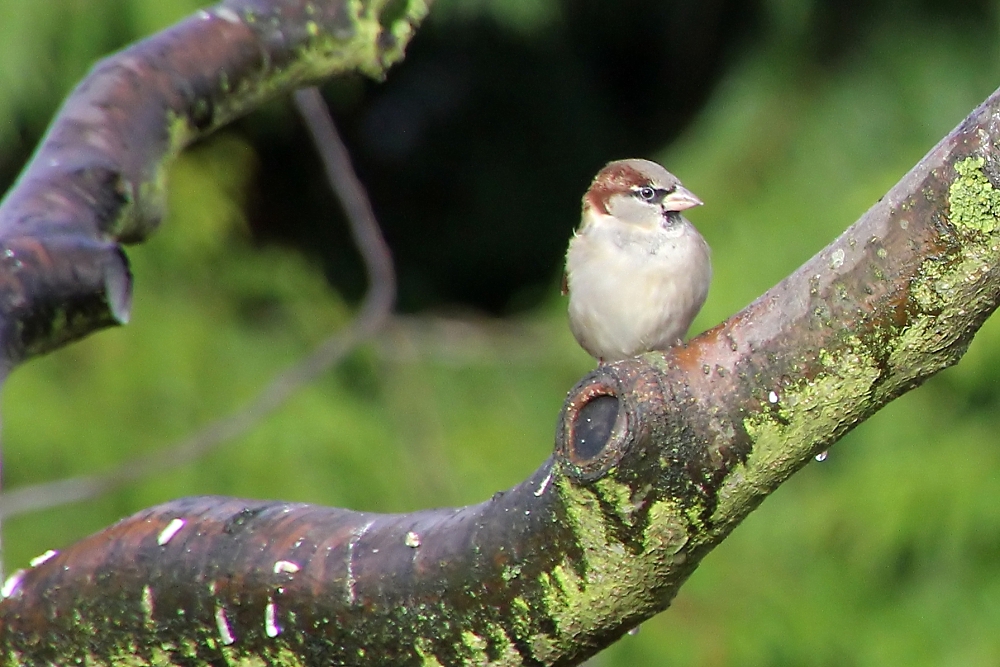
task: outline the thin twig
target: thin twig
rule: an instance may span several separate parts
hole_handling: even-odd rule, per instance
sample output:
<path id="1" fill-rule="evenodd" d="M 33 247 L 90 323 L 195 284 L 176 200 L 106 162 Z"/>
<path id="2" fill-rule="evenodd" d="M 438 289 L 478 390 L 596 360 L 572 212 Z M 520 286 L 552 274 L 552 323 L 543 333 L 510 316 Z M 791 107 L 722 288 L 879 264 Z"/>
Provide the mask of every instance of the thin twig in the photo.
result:
<path id="1" fill-rule="evenodd" d="M 107 472 L 28 486 L 0 495 L 0 519 L 16 515 L 94 498 L 138 480 L 197 459 L 221 444 L 247 432 L 280 406 L 298 390 L 333 366 L 359 344 L 369 339 L 384 326 L 392 312 L 396 291 L 395 273 L 390 252 L 379 227 L 366 192 L 353 170 L 348 152 L 338 134 L 329 111 L 318 90 L 311 87 L 297 91 L 294 95 L 296 106 L 306 123 L 321 157 L 328 180 L 339 199 L 349 222 L 352 235 L 365 264 L 369 287 L 358 313 L 349 325 L 320 344 L 307 357 L 276 375 L 251 402 L 235 413 L 211 423 L 205 428 L 173 446 L 126 462 Z"/>

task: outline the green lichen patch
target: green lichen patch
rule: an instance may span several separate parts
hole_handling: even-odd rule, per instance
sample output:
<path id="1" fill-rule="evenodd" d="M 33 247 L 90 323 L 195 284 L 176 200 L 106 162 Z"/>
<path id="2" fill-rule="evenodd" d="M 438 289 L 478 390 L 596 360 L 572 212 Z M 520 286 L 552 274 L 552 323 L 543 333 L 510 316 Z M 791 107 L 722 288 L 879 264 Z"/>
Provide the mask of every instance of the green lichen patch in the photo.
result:
<path id="1" fill-rule="evenodd" d="M 538 605 L 531 606 L 522 596 L 511 599 L 509 611 L 483 608 L 484 613 L 468 615 L 440 606 L 417 605 L 401 609 L 396 630 L 388 631 L 390 645 L 395 642 L 412 649 L 422 664 L 428 667 L 439 667 L 443 665 L 466 665 L 480 667 L 515 667 L 524 663 L 520 641 L 531 636 L 533 624 L 540 610 Z"/>
<path id="2" fill-rule="evenodd" d="M 574 484 L 562 478 L 556 485 L 567 507 L 567 515 L 582 552 L 582 563 L 566 561 L 539 577 L 547 614 L 557 629 L 556 635 L 537 635 L 531 639 L 535 657 L 544 663 L 564 654 L 589 633 L 620 626 L 626 618 L 640 620 L 662 610 L 666 603 L 662 594 L 665 583 L 678 583 L 683 575 L 675 565 L 685 561 L 681 551 L 687 543 L 686 521 L 680 508 L 670 499 L 651 499 L 650 518 L 641 535 L 641 550 L 631 550 L 613 538 L 614 530 L 606 524 L 608 520 L 593 488 Z M 631 493 L 623 486 L 616 491 L 603 488 L 602 495 L 630 503 Z M 605 487 L 614 483 L 605 478 L 601 483 Z"/>
<path id="3" fill-rule="evenodd" d="M 443 667 L 442 663 L 437 659 L 433 652 L 433 642 L 422 638 L 418 638 L 414 647 L 417 654 L 419 656 L 424 667 Z"/>
<path id="4" fill-rule="evenodd" d="M 984 157 L 968 157 L 956 163 L 954 169 L 958 176 L 949 187 L 949 207 L 951 223 L 960 231 L 969 230 L 987 233 L 997 231 L 1000 214 L 1000 193 L 992 185 L 983 170 L 985 162 Z"/>
<path id="5" fill-rule="evenodd" d="M 922 264 L 919 276 L 911 282 L 911 299 L 916 307 L 909 317 L 908 326 L 891 342 L 892 348 L 888 357 L 889 366 L 895 371 L 893 386 L 904 386 L 914 379 L 922 379 L 957 362 L 971 341 L 967 334 L 969 322 L 993 307 L 991 294 L 984 290 L 985 277 L 1000 258 L 996 245 L 971 244 L 964 247 L 961 255 L 948 263 L 930 259 Z"/>
<path id="6" fill-rule="evenodd" d="M 602 497 L 606 502 L 610 501 L 611 509 L 622 523 L 631 526 L 635 524 L 635 517 L 640 507 L 640 503 L 633 502 L 633 492 L 632 488 L 609 477 L 605 477 L 594 483 L 594 488 L 600 492 Z"/>
<path id="7" fill-rule="evenodd" d="M 394 48 L 386 50 L 383 54 L 383 62 L 387 67 L 403 58 L 403 48 L 413 36 L 417 26 L 427 15 L 429 11 L 429 3 L 423 0 L 410 0 L 406 5 L 405 16 L 400 17 L 404 20 L 394 20 L 386 26 L 395 39 Z"/>
<path id="8" fill-rule="evenodd" d="M 926 259 L 909 285 L 910 308 L 905 326 L 885 335 L 867 337 L 864 341 L 852 336 L 842 342 L 844 351 L 821 355 L 822 369 L 814 378 L 774 391 L 775 404 L 745 418 L 743 424 L 754 445 L 746 462 L 733 468 L 720 491 L 719 504 L 713 519 L 721 531 L 736 524 L 752 507 L 816 453 L 816 449 L 830 444 L 860 419 L 915 383 L 956 362 L 966 349 L 971 322 L 994 309 L 995 296 L 987 288 L 987 277 L 1000 260 L 1000 193 L 985 176 L 983 157 L 970 157 L 955 163 L 956 178 L 947 191 L 951 223 L 958 233 L 951 253 Z"/>
<path id="9" fill-rule="evenodd" d="M 881 372 L 875 356 L 857 337 L 849 337 L 845 351 L 836 354 L 825 351 L 820 352 L 821 370 L 813 377 L 772 391 L 767 407 L 744 418 L 743 425 L 753 444 L 746 461 L 733 467 L 719 491 L 717 508 L 712 518 L 715 529 L 724 535 L 752 510 L 766 496 L 817 453 L 818 448 L 828 445 L 839 437 L 869 409 L 868 397 Z"/>
<path id="10" fill-rule="evenodd" d="M 495 659 L 491 658 L 489 647 L 489 643 L 487 639 L 470 631 L 463 631 L 462 636 L 462 643 L 469 657 L 465 660 L 465 664 L 486 667 L 499 667 L 519 665 L 523 664 L 523 659 L 511 641 L 501 632 L 499 633 L 504 639 Z"/>
<path id="11" fill-rule="evenodd" d="M 896 373 L 895 386 L 906 386 L 957 362 L 971 340 L 967 333 L 974 323 L 995 307 L 995 297 L 987 285 L 988 279 L 1000 261 L 1000 221 L 1000 193 L 988 179 L 983 169 L 985 162 L 984 157 L 970 157 L 956 162 L 954 169 L 957 176 L 949 188 L 950 221 L 958 233 L 954 252 L 945 257 L 930 257 L 921 264 L 918 274 L 910 283 L 911 314 L 907 326 L 892 343 L 893 348 L 888 356 L 889 365 Z"/>
<path id="12" fill-rule="evenodd" d="M 398 44 L 405 44 L 412 35 L 414 25 L 422 21 L 426 16 L 429 10 L 429 4 L 424 0 L 389 0 L 379 11 L 378 21 L 396 38 Z M 401 57 L 403 52 L 400 51 L 391 55 Z"/>

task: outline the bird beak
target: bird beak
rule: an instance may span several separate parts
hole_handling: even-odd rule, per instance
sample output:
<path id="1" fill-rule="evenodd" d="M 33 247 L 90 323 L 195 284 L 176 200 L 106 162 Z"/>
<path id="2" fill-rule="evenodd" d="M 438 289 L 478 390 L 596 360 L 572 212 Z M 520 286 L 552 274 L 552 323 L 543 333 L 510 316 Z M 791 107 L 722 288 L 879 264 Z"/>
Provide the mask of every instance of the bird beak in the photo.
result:
<path id="1" fill-rule="evenodd" d="M 665 197 L 662 201 L 663 210 L 679 212 L 696 206 L 703 205 L 702 201 L 690 191 L 683 187 L 678 185 L 675 190 Z"/>

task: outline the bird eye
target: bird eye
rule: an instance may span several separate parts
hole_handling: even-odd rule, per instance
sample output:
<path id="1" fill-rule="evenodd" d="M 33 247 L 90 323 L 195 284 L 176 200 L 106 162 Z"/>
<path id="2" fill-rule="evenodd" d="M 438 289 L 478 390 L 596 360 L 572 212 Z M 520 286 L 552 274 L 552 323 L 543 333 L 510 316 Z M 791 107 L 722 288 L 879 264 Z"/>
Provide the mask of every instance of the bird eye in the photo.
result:
<path id="1" fill-rule="evenodd" d="M 656 196 L 656 192 L 654 188 L 648 186 L 644 186 L 637 189 L 636 194 L 643 200 L 647 202 L 653 201 Z"/>

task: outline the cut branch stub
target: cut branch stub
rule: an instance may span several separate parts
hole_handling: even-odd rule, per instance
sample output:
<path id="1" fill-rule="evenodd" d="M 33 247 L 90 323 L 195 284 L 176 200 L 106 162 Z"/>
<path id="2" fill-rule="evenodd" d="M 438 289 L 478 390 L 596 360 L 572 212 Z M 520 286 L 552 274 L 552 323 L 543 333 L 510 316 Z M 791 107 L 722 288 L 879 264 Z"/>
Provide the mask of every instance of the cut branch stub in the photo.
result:
<path id="1" fill-rule="evenodd" d="M 645 513 L 653 503 L 664 500 L 692 506 L 707 502 L 711 494 L 716 465 L 710 460 L 708 440 L 696 432 L 690 421 L 695 414 L 683 397 L 686 374 L 673 367 L 665 373 L 663 364 L 670 363 L 670 358 L 654 354 L 648 359 L 631 359 L 600 367 L 580 382 L 568 395 L 559 425 L 556 451 L 561 470 L 581 487 L 590 487 L 604 477 L 631 490 L 622 510 L 637 517 Z M 661 364 L 651 364 L 648 360 L 659 360 Z M 676 388 L 671 380 L 679 380 Z"/>
<path id="2" fill-rule="evenodd" d="M 114 243 L 99 243 L 79 235 L 54 235 L 37 238 L 19 237 L 0 239 L 0 340 L 3 344 L 1 377 L 20 360 L 56 349 L 90 332 L 95 323 L 104 326 L 128 322 L 131 306 L 131 278 L 126 257 Z"/>
<path id="3" fill-rule="evenodd" d="M 639 416 L 618 375 L 606 366 L 601 366 L 578 384 L 569 394 L 565 402 L 557 436 L 557 453 L 565 459 L 567 471 L 584 481 L 589 481 L 600 477 L 620 461 L 639 431 Z"/>
<path id="4" fill-rule="evenodd" d="M 618 397 L 610 394 L 601 394 L 589 398 L 579 410 L 571 425 L 572 431 L 568 440 L 571 444 L 569 458 L 578 467 L 591 465 L 598 456 L 613 446 L 615 451 L 620 451 L 624 434 L 629 431 L 622 418 Z M 606 466 L 599 460 L 601 464 L 598 471 L 603 470 Z M 611 442 L 612 435 L 616 436 L 615 441 Z"/>

